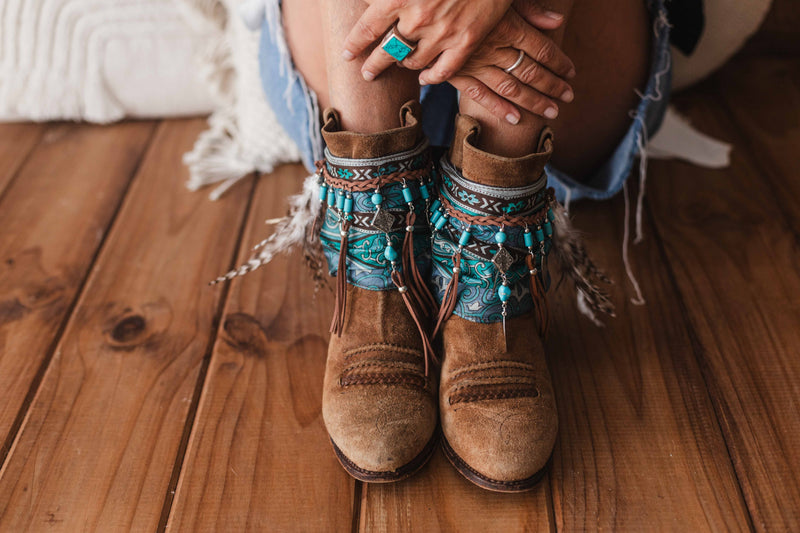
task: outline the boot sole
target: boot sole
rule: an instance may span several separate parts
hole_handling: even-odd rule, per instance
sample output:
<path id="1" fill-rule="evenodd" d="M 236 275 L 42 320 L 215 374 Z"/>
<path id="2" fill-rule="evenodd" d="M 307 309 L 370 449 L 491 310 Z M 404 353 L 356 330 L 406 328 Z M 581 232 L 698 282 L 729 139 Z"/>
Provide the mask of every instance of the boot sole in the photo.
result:
<path id="1" fill-rule="evenodd" d="M 474 484 L 484 489 L 495 492 L 508 493 L 517 493 L 531 490 L 539 483 L 550 466 L 552 458 L 552 454 L 543 468 L 530 477 L 522 480 L 512 481 L 501 481 L 492 479 L 478 472 L 471 467 L 459 456 L 454 451 L 443 435 L 441 441 L 444 454 L 448 460 L 461 475 Z"/>
<path id="2" fill-rule="evenodd" d="M 331 439 L 331 443 L 338 461 L 347 473 L 357 480 L 368 483 L 390 483 L 400 481 L 408 478 L 415 474 L 425 466 L 432 456 L 436 448 L 438 437 L 438 431 L 433 436 L 418 455 L 408 463 L 392 471 L 371 471 L 359 467 L 348 458 L 338 447 L 335 442 Z"/>

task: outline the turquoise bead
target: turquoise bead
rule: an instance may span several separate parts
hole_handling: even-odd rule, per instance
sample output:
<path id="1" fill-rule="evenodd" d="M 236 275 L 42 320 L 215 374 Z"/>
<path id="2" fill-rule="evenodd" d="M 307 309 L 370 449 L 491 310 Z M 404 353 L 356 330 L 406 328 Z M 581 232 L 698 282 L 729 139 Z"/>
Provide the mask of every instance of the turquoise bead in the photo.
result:
<path id="1" fill-rule="evenodd" d="M 548 238 L 553 236 L 553 229 L 551 224 L 549 220 L 544 222 L 544 229 L 546 234 Z"/>
<path id="2" fill-rule="evenodd" d="M 407 187 L 403 187 L 402 192 L 403 196 L 406 203 L 410 203 L 413 202 L 413 197 L 412 190 Z"/>
<path id="3" fill-rule="evenodd" d="M 441 230 L 447 222 L 448 221 L 448 217 L 443 215 L 442 216 L 438 218 L 434 224 L 435 229 L 437 230 Z"/>
<path id="4" fill-rule="evenodd" d="M 541 227 L 540 227 L 536 229 L 536 238 L 539 243 L 544 242 L 545 238 L 544 233 Z"/>
<path id="5" fill-rule="evenodd" d="M 328 188 L 327 184 L 323 183 L 320 187 L 319 198 L 324 201 L 326 199 L 327 195 Z"/>
<path id="6" fill-rule="evenodd" d="M 352 213 L 354 204 L 353 198 L 351 197 L 347 197 L 344 202 L 344 209 L 343 209 L 345 213 Z"/>
<path id="7" fill-rule="evenodd" d="M 507 302 L 510 298 L 511 294 L 511 290 L 508 286 L 504 285 L 501 285 L 498 289 L 498 295 L 501 302 Z"/>
<path id="8" fill-rule="evenodd" d="M 531 230 L 526 230 L 524 234 L 523 233 L 525 246 L 529 248 L 533 246 L 533 236 L 530 231 Z"/>
<path id="9" fill-rule="evenodd" d="M 431 220 L 430 218 L 431 223 L 435 225 L 438 220 L 442 217 L 442 215 L 441 211 L 435 211 L 431 217 Z"/>
<path id="10" fill-rule="evenodd" d="M 327 204 L 332 207 L 335 203 L 336 198 L 335 197 L 335 192 L 332 188 L 328 190 L 327 195 Z"/>
<path id="11" fill-rule="evenodd" d="M 421 184 L 420 187 L 420 194 L 424 201 L 425 200 L 429 199 L 430 195 L 428 188 L 426 184 Z"/>
<path id="12" fill-rule="evenodd" d="M 464 246 L 468 243 L 470 236 L 471 235 L 469 230 L 465 230 L 460 237 L 459 241 L 459 245 Z"/>
<path id="13" fill-rule="evenodd" d="M 547 213 L 547 217 L 549 221 L 553 222 L 555 217 L 554 218 L 554 213 L 552 209 L 553 208 L 549 208 Z"/>
<path id="14" fill-rule="evenodd" d="M 506 242 L 507 238 L 507 236 L 504 231 L 498 231 L 494 236 L 495 241 L 499 244 L 502 244 Z"/>
<path id="15" fill-rule="evenodd" d="M 371 196 L 371 200 L 374 205 L 377 206 L 381 205 L 383 200 L 383 195 L 378 192 L 376 192 Z"/>
<path id="16" fill-rule="evenodd" d="M 392 245 L 387 245 L 387 246 L 384 252 L 384 255 L 389 262 L 394 261 L 397 259 L 398 255 L 394 248 L 393 249 Z"/>
<path id="17" fill-rule="evenodd" d="M 345 199 L 345 196 L 343 192 L 339 190 L 337 190 L 336 195 L 336 208 L 343 211 Z"/>
<path id="18" fill-rule="evenodd" d="M 441 201 L 437 199 L 431 204 L 430 208 L 430 212 L 432 213 L 436 213 L 441 205 Z"/>

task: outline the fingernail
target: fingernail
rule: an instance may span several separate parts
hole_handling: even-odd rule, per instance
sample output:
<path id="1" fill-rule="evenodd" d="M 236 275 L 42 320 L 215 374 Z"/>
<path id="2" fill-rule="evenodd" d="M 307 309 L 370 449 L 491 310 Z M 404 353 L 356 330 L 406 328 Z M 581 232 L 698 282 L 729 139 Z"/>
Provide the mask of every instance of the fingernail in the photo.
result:
<path id="1" fill-rule="evenodd" d="M 428 85 L 428 82 L 425 80 L 420 78 L 419 80 L 419 84 L 420 86 L 424 86 Z"/>
<path id="2" fill-rule="evenodd" d="M 520 120 L 520 117 L 512 113 L 508 113 L 505 118 L 508 122 L 514 125 L 518 124 Z"/>
<path id="3" fill-rule="evenodd" d="M 355 57 L 353 53 L 346 49 L 342 52 L 342 57 L 347 61 L 351 61 Z"/>
<path id="4" fill-rule="evenodd" d="M 567 77 L 570 78 L 570 79 L 575 77 L 576 75 L 576 71 L 574 67 L 568 72 Z"/>
<path id="5" fill-rule="evenodd" d="M 371 81 L 375 79 L 375 74 L 370 71 L 366 70 L 362 71 L 362 75 L 365 80 L 367 81 Z"/>
<path id="6" fill-rule="evenodd" d="M 549 119 L 554 119 L 558 116 L 558 112 L 557 108 L 553 107 L 548 107 L 544 112 L 544 116 Z"/>
<path id="7" fill-rule="evenodd" d="M 573 101 L 574 99 L 574 94 L 572 90 L 568 89 L 561 95 L 560 99 L 563 101 L 568 103 Z"/>
<path id="8" fill-rule="evenodd" d="M 554 20 L 559 20 L 563 19 L 563 15 L 562 14 L 550 11 L 545 11 L 544 14 L 547 17 Z"/>

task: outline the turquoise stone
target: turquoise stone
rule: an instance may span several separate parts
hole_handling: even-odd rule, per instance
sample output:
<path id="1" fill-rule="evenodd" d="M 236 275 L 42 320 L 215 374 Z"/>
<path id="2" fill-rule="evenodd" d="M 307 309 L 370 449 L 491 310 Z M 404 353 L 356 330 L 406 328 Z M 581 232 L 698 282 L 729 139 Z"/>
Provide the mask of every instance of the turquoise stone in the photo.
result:
<path id="1" fill-rule="evenodd" d="M 549 220 L 544 222 L 544 226 L 545 234 L 546 234 L 548 238 L 553 236 L 553 229 L 551 224 Z"/>
<path id="2" fill-rule="evenodd" d="M 353 198 L 351 197 L 347 197 L 344 202 L 344 209 L 343 209 L 345 213 L 352 213 L 354 204 Z"/>
<path id="3" fill-rule="evenodd" d="M 420 194 L 424 201 L 425 200 L 429 199 L 430 195 L 429 190 L 426 184 L 421 184 L 420 187 Z"/>
<path id="4" fill-rule="evenodd" d="M 335 203 L 336 198 L 334 188 L 333 190 L 332 188 L 328 190 L 327 195 L 327 204 L 332 207 Z"/>
<path id="5" fill-rule="evenodd" d="M 447 222 L 448 221 L 448 217 L 443 215 L 443 216 L 439 217 L 434 224 L 435 229 L 437 230 L 441 230 Z"/>
<path id="6" fill-rule="evenodd" d="M 510 298 L 511 294 L 511 290 L 508 286 L 504 285 L 501 285 L 498 289 L 498 293 L 499 299 L 503 302 L 507 302 Z"/>
<path id="7" fill-rule="evenodd" d="M 506 242 L 507 238 L 506 233 L 502 231 L 498 231 L 494 236 L 495 241 L 499 244 L 502 244 Z"/>
<path id="8" fill-rule="evenodd" d="M 336 208 L 341 211 L 344 207 L 345 197 L 344 193 L 340 190 L 336 190 Z"/>
<path id="9" fill-rule="evenodd" d="M 395 36 L 393 34 L 390 39 L 382 46 L 383 50 L 397 61 L 402 61 L 411 53 L 412 49 Z"/>
<path id="10" fill-rule="evenodd" d="M 441 205 L 441 201 L 437 199 L 431 204 L 430 208 L 430 212 L 432 213 L 436 213 Z"/>
<path id="11" fill-rule="evenodd" d="M 541 227 L 540 227 L 536 229 L 536 238 L 539 243 L 544 242 L 545 238 L 544 233 Z"/>
<path id="12" fill-rule="evenodd" d="M 384 255 L 388 261 L 395 261 L 398 257 L 397 253 L 392 246 L 393 245 L 388 245 L 384 251 Z"/>
<path id="13" fill-rule="evenodd" d="M 523 235 L 524 239 L 525 246 L 529 248 L 533 246 L 533 236 L 530 231 L 529 229 L 526 229 Z"/>
<path id="14" fill-rule="evenodd" d="M 374 205 L 377 206 L 381 205 L 383 201 L 383 197 L 380 193 L 376 192 L 371 196 L 371 200 Z"/>
<path id="15" fill-rule="evenodd" d="M 412 203 L 413 201 L 413 196 L 412 192 L 408 187 L 404 187 L 402 190 L 403 197 L 407 204 L 408 203 Z"/>
<path id="16" fill-rule="evenodd" d="M 462 234 L 459 240 L 459 244 L 462 246 L 466 246 L 469 240 L 470 236 L 471 235 L 469 230 L 465 230 Z"/>

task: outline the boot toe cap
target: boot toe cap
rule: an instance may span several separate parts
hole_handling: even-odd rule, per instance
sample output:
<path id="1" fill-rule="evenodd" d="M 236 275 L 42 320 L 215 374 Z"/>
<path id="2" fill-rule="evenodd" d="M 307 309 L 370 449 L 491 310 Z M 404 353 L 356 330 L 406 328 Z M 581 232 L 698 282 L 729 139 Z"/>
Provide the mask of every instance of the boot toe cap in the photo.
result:
<path id="1" fill-rule="evenodd" d="M 557 432 L 557 417 L 554 408 L 536 401 L 520 402 L 495 401 L 461 405 L 451 410 L 443 410 L 443 427 L 444 435 L 451 450 L 475 473 L 489 481 L 504 483 L 512 483 L 530 479 L 538 475 L 548 462 L 554 446 Z"/>
<path id="2" fill-rule="evenodd" d="M 362 387 L 344 388 L 330 394 L 323 402 L 323 417 L 332 441 L 344 456 L 359 469 L 371 472 L 394 472 L 408 465 L 423 452 L 433 437 L 436 427 L 437 416 L 434 403 L 429 392 L 394 386 L 382 386 L 378 392 L 372 387 Z"/>

